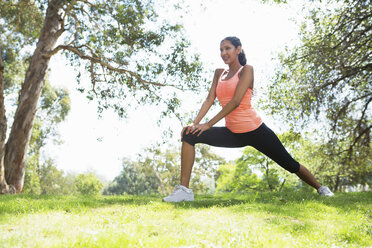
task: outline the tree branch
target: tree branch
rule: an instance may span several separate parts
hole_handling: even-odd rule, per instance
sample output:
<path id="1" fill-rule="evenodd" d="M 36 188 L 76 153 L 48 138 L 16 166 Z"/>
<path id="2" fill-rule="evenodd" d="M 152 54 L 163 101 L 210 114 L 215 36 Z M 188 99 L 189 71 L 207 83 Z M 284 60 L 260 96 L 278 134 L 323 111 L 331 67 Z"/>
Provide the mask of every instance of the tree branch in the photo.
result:
<path id="1" fill-rule="evenodd" d="M 82 8 L 78 9 L 83 13 L 85 13 L 88 17 L 89 20 L 94 23 L 97 29 L 101 31 L 99 32 L 103 32 L 103 31 L 95 20 L 95 19 L 91 17 L 89 13 L 83 8 L 83 6 L 80 7 Z"/>
<path id="2" fill-rule="evenodd" d="M 103 61 L 99 58 L 86 55 L 79 51 L 79 48 L 84 47 L 88 47 L 84 45 L 77 47 L 62 45 L 60 45 L 50 52 L 44 54 L 45 57 L 50 57 L 57 53 L 61 50 L 66 50 L 74 53 L 84 60 L 88 60 L 94 63 L 100 64 L 101 65 L 107 68 L 108 70 L 124 74 L 128 74 L 132 76 L 138 80 L 140 82 L 144 84 L 158 86 L 163 87 L 168 86 L 173 87 L 177 89 L 181 89 L 175 85 L 171 85 L 154 82 L 148 81 L 143 79 L 137 74 L 131 71 L 124 69 L 115 67 Z"/>
<path id="3" fill-rule="evenodd" d="M 362 115 L 359 121 L 358 122 L 356 129 L 359 129 L 361 125 L 362 121 L 364 118 L 366 112 L 368 108 L 368 105 L 371 103 L 372 99 L 372 98 L 370 98 L 367 103 L 366 103 L 362 112 Z"/>
<path id="4" fill-rule="evenodd" d="M 337 121 L 338 121 L 340 116 L 342 113 L 346 113 L 348 106 L 352 103 L 354 103 L 367 97 L 371 95 L 372 95 L 372 92 L 370 93 L 357 98 L 351 100 L 346 102 L 346 103 L 338 112 L 336 117 L 333 121 L 334 124 L 333 125 L 332 130 L 336 130 L 335 129 L 337 125 Z M 372 98 L 370 98 L 367 102 L 365 106 L 363 111 L 362 112 L 362 116 L 358 123 L 357 127 L 354 129 L 357 129 L 360 125 L 364 117 L 364 116 L 369 104 L 372 100 Z"/>
<path id="5" fill-rule="evenodd" d="M 86 4 L 91 7 L 99 7 L 97 5 L 90 2 L 86 0 L 77 0 L 77 2 L 81 2 Z"/>
<path id="6" fill-rule="evenodd" d="M 353 27 L 351 31 L 346 35 L 344 37 L 338 44 L 331 48 L 332 49 L 336 49 L 338 47 L 344 42 L 353 34 L 355 29 L 365 20 L 369 18 L 369 16 L 367 16 L 365 17 L 357 20 L 360 21 L 354 26 Z"/>
<path id="7" fill-rule="evenodd" d="M 366 133 L 368 132 L 366 131 L 370 131 L 372 127 L 372 125 L 371 125 L 365 129 L 360 133 L 359 134 L 355 139 L 353 143 L 350 147 L 349 150 L 353 149 L 351 148 L 354 147 L 360 138 Z"/>
<path id="8" fill-rule="evenodd" d="M 330 81 L 329 82 L 324 84 L 319 87 L 319 90 L 321 90 L 329 86 L 330 85 L 334 86 L 333 87 L 337 85 L 337 83 L 343 80 L 356 74 L 361 71 L 366 70 L 371 70 L 372 68 L 372 64 L 368 64 L 366 65 L 361 67 L 355 68 L 343 67 L 349 69 L 345 74 L 343 73 L 342 72 L 343 76 L 334 80 Z"/>
<path id="9" fill-rule="evenodd" d="M 337 153 L 331 153 L 330 155 L 334 156 L 338 156 L 345 152 L 347 152 L 351 154 L 355 145 L 356 145 L 359 139 L 366 133 L 371 130 L 372 126 L 372 125 L 370 125 L 361 132 L 359 134 L 355 139 L 354 141 L 348 148 Z"/>

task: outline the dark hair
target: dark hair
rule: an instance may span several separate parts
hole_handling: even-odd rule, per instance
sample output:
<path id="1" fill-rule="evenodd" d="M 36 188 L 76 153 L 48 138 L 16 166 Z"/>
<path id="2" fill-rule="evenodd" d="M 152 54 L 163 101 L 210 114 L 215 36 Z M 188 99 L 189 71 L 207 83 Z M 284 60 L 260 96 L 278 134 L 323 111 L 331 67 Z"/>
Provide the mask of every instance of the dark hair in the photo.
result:
<path id="1" fill-rule="evenodd" d="M 225 38 L 221 41 L 227 40 L 231 42 L 234 46 L 236 49 L 238 46 L 242 46 L 240 39 L 234 36 L 230 36 Z M 238 57 L 239 61 L 239 62 L 242 66 L 246 65 L 247 60 L 246 59 L 245 53 L 244 52 L 242 48 L 241 52 Z"/>

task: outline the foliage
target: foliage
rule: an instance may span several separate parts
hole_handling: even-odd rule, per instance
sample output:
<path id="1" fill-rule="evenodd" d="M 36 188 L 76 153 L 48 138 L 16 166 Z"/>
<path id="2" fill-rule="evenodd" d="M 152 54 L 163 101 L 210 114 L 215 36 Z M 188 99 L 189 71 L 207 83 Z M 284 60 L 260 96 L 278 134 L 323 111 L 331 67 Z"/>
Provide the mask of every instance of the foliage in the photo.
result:
<path id="1" fill-rule="evenodd" d="M 86 195 L 99 195 L 104 185 L 103 184 L 97 177 L 95 174 L 91 173 L 83 173 L 85 174 L 80 174 L 75 177 L 74 180 L 74 184 L 75 192 L 79 194 Z"/>
<path id="2" fill-rule="evenodd" d="M 20 90 L 20 86 L 24 79 L 30 59 L 30 46 L 34 46 L 39 35 L 43 24 L 43 13 L 38 8 L 36 4 L 30 1 L 15 1 L 10 0 L 6 1 L 0 1 L 0 48 L 2 52 L 2 58 L 4 65 L 4 92 L 6 96 L 15 93 L 18 95 L 18 91 Z"/>
<path id="3" fill-rule="evenodd" d="M 164 195 L 171 193 L 175 185 L 179 184 L 180 166 L 180 148 L 177 146 L 163 150 L 158 146 L 154 146 L 146 149 L 144 153 L 138 155 L 134 162 L 125 158 L 123 161 L 123 170 L 104 191 L 104 194 L 156 194 L 160 193 Z M 196 146 L 196 157 L 192 175 L 190 185 L 194 192 L 203 193 L 209 192 L 214 190 L 214 181 L 216 170 L 219 164 L 225 163 L 225 160 L 212 152 L 208 146 L 202 145 Z"/>
<path id="4" fill-rule="evenodd" d="M 38 157 L 34 156 L 28 156 L 26 161 L 28 166 L 27 167 L 25 172 L 24 187 L 23 193 L 30 194 L 41 194 L 42 188 L 41 190 L 40 180 L 38 172 L 39 166 L 39 162 Z"/>
<path id="5" fill-rule="evenodd" d="M 58 123 L 62 122 L 66 117 L 70 109 L 70 99 L 67 89 L 52 87 L 48 81 L 44 86 L 42 92 L 39 110 L 36 116 L 33 127 L 29 145 L 28 154 L 26 161 L 26 169 L 24 185 L 24 193 L 34 193 L 36 194 L 40 192 L 40 167 L 42 162 L 40 160 L 40 153 L 48 141 L 53 141 L 56 143 L 60 143 L 59 135 L 57 131 Z M 47 193 L 48 194 L 53 192 L 53 190 Z M 44 189 L 43 191 L 44 195 L 46 192 Z"/>
<path id="6" fill-rule="evenodd" d="M 234 189 L 231 189 L 231 185 L 232 185 L 234 179 L 235 165 L 234 163 L 227 163 L 225 164 L 221 164 L 217 170 L 216 172 L 217 178 L 216 182 L 217 182 L 216 188 L 216 192 L 230 192 Z"/>
<path id="7" fill-rule="evenodd" d="M 248 166 L 244 166 L 243 163 L 239 163 L 235 164 L 229 164 L 223 165 L 218 169 L 219 173 L 219 176 L 217 180 L 217 185 L 216 192 L 239 192 L 241 193 L 259 189 L 258 186 L 261 180 L 257 176 L 256 174 L 252 173 L 252 170 Z"/>
<path id="8" fill-rule="evenodd" d="M 99 112 L 111 107 L 121 116 L 125 116 L 130 106 L 137 106 L 145 104 L 156 104 L 161 113 L 160 118 L 173 113 L 180 118 L 177 112 L 180 105 L 179 94 L 186 90 L 198 91 L 205 81 L 201 76 L 202 66 L 198 55 L 189 53 L 190 43 L 182 32 L 182 26 L 176 23 L 172 23 L 165 17 L 159 17 L 155 9 L 155 1 L 125 0 L 63 1 L 59 0 L 43 1 L 9 1 L 0 1 L 0 39 L 1 59 L 5 61 L 4 81 L 7 89 L 15 88 L 15 80 L 24 79 L 18 100 L 11 132 L 6 143 L 7 148 L 4 163 L 0 169 L 6 173 L 1 183 L 4 187 L 10 185 L 18 192 L 22 192 L 27 146 L 29 142 L 30 132 L 35 119 L 36 105 L 47 75 L 47 68 L 51 57 L 62 52 L 77 70 L 78 89 L 86 95 L 89 100 L 97 99 Z M 172 7 L 168 2 L 164 2 L 167 8 Z M 90 77 L 90 83 L 87 84 L 86 76 Z M 1 131 L 4 137 L 7 130 Z M 6 127 L 3 119 L 1 125 Z M 36 170 L 30 167 L 30 172 Z M 21 62 L 22 66 L 17 65 Z"/>
<path id="9" fill-rule="evenodd" d="M 271 4 L 283 4 L 287 3 L 287 0 L 261 0 L 262 3 Z"/>
<path id="10" fill-rule="evenodd" d="M 156 8 L 162 8 L 161 4 L 150 1 L 129 0 L 111 1 L 96 0 L 91 2 L 81 1 L 53 2 L 60 10 L 61 38 L 59 44 L 45 56 L 52 56 L 62 51 L 77 70 L 78 89 L 86 94 L 89 99 L 98 99 L 100 112 L 108 108 L 113 108 L 120 116 L 124 116 L 130 105 L 153 103 L 158 105 L 165 115 L 175 111 L 180 105 L 176 92 L 172 89 L 197 91 L 204 80 L 201 76 L 202 68 L 198 55 L 189 53 L 188 48 L 190 44 L 182 32 L 182 26 L 176 23 L 172 23 L 164 17 L 160 17 L 156 12 Z M 11 41 L 0 45 L 4 51 L 4 57 L 11 58 L 11 63 L 5 63 L 6 79 L 7 84 L 12 84 L 11 75 L 23 76 L 25 70 L 12 63 L 18 61 L 35 45 L 40 34 L 46 11 L 51 3 L 43 1 L 1 1 L 0 6 L 0 17 L 6 25 L 0 25 L 2 33 L 1 40 Z M 91 83 L 87 85 L 82 79 L 85 75 L 84 69 L 90 77 Z M 173 5 L 166 3 L 167 9 Z M 164 92 L 160 88 L 167 88 Z"/>
<path id="11" fill-rule="evenodd" d="M 1 195 L 0 204 L 0 236 L 2 247 L 137 247 L 303 247 L 370 247 L 372 243 L 370 224 L 372 197 L 372 192 L 348 193 L 338 193 L 332 198 L 319 197 L 315 192 L 307 194 L 297 193 L 252 192 L 241 194 L 197 195 L 194 202 L 169 204 L 161 201 L 161 197 L 147 196 L 58 196 Z"/>
<path id="12" fill-rule="evenodd" d="M 103 194 L 108 195 L 113 194 L 117 195 L 124 194 L 136 195 L 145 194 L 151 194 L 158 193 L 158 188 L 160 187 L 160 183 L 157 177 L 152 173 L 148 174 L 146 170 L 144 170 L 142 164 L 138 162 L 134 162 L 127 159 L 123 159 L 122 165 L 123 167 L 121 173 L 111 182 L 109 186 L 104 189 Z"/>
<path id="13" fill-rule="evenodd" d="M 371 166 L 370 162 L 371 150 L 371 112 L 372 90 L 371 85 L 372 78 L 371 49 L 372 43 L 371 34 L 372 16 L 370 1 L 355 1 L 329 1 L 310 5 L 308 19 L 302 24 L 300 36 L 301 44 L 295 47 L 288 47 L 286 52 L 279 56 L 280 64 L 273 82 L 268 89 L 268 99 L 262 102 L 266 109 L 279 120 L 285 119 L 297 132 L 306 126 L 310 131 L 318 130 L 318 142 L 323 144 L 320 148 L 324 156 L 329 158 L 322 163 L 332 165 L 334 170 L 329 170 L 329 177 L 337 189 L 344 184 L 366 184 L 366 175 L 371 175 Z"/>
<path id="14" fill-rule="evenodd" d="M 93 195 L 99 194 L 103 187 L 103 183 L 99 180 L 95 174 L 91 173 L 85 173 L 77 175 L 71 174 L 66 174 L 55 166 L 53 160 L 49 159 L 38 167 L 37 171 L 36 170 L 32 170 L 29 168 L 36 168 L 33 163 L 28 164 L 25 181 L 25 185 L 23 193 L 36 195 L 40 194 L 45 195 L 70 195 L 74 194 Z M 28 175 L 31 173 L 35 173 L 37 175 Z"/>
<path id="15" fill-rule="evenodd" d="M 14 109 L 21 99 L 19 94 L 22 84 L 25 80 L 26 72 L 31 59 L 30 51 L 32 46 L 35 46 L 38 37 L 43 24 L 43 10 L 39 8 L 38 3 L 30 1 L 0 1 L 0 16 L 1 20 L 0 25 L 0 46 L 2 58 L 4 65 L 4 95 L 6 99 L 5 103 L 8 125 L 6 126 L 12 126 L 13 122 Z M 40 111 L 37 114 L 33 122 L 34 126 L 30 139 L 28 152 L 25 163 L 25 182 L 24 180 L 25 193 L 33 193 L 37 194 L 41 192 L 40 183 L 40 151 L 48 140 L 59 142 L 56 124 L 64 120 L 70 109 L 70 102 L 68 92 L 64 89 L 52 87 L 45 76 L 39 106 Z"/>
<path id="16" fill-rule="evenodd" d="M 41 194 L 51 195 L 64 194 L 69 194 L 73 193 L 71 185 L 70 186 L 63 174 L 63 171 L 60 170 L 54 165 L 52 160 L 49 160 L 42 164 L 38 170 L 38 177 L 40 181 Z"/>
<path id="17" fill-rule="evenodd" d="M 317 134 L 306 134 L 310 139 L 303 139 L 301 143 L 301 148 L 298 152 L 304 154 L 300 156 L 302 163 L 306 164 L 320 182 L 327 185 L 335 191 L 343 191 L 350 187 L 355 187 L 359 186 L 363 187 L 367 186 L 371 187 L 371 170 L 372 162 L 370 157 L 364 158 L 363 154 L 355 158 L 355 162 L 359 165 L 354 167 L 341 166 L 345 158 L 346 154 L 338 156 L 331 156 L 332 151 L 334 148 L 332 144 L 325 142 L 317 142 L 311 141 L 312 137 Z"/>
<path id="18" fill-rule="evenodd" d="M 282 191 L 283 187 L 288 189 L 298 187 L 298 178 L 279 167 L 277 164 L 265 155 L 252 147 L 247 147 L 243 150 L 243 154 L 233 163 L 221 165 L 218 170 L 218 176 L 217 191 L 222 192 L 248 192 L 252 190 L 267 191 Z M 284 146 L 294 158 L 299 158 L 307 157 L 306 150 L 302 149 L 303 139 L 296 133 L 290 131 L 279 135 L 278 136 Z"/>
<path id="19" fill-rule="evenodd" d="M 193 168 L 193 173 L 191 179 L 191 185 L 195 188 L 197 181 L 201 181 L 206 178 L 215 183 L 211 186 L 204 184 L 205 188 L 200 190 L 204 192 L 208 191 L 206 187 L 211 188 L 208 190 L 213 192 L 217 184 L 217 179 L 218 177 L 217 170 L 219 166 L 226 163 L 225 159 L 219 155 L 212 152 L 211 147 L 207 145 L 201 144 L 197 144 L 195 150 L 196 148 L 195 160 L 195 164 Z"/>

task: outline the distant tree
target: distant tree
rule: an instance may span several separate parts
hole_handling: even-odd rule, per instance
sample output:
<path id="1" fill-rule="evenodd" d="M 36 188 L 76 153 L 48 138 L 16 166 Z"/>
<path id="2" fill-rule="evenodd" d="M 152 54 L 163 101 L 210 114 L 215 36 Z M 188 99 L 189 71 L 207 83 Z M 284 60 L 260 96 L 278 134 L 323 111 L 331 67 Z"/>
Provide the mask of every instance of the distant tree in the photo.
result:
<path id="1" fill-rule="evenodd" d="M 206 177 L 210 179 L 210 181 L 214 181 L 214 189 L 217 185 L 218 174 L 217 170 L 221 164 L 226 164 L 226 160 L 218 154 L 213 153 L 210 146 L 202 144 L 196 144 L 195 165 L 193 169 L 193 174 L 191 178 L 191 185 L 195 185 L 197 181 L 205 180 Z M 203 190 L 205 193 L 207 190 L 207 186 L 206 184 Z"/>
<path id="2" fill-rule="evenodd" d="M 65 119 L 70 109 L 70 99 L 67 90 L 53 87 L 47 82 L 43 87 L 39 109 L 40 109 L 35 118 L 31 136 L 29 146 L 26 162 L 24 185 L 24 192 L 37 194 L 40 190 L 39 180 L 41 163 L 40 158 L 40 153 L 43 147 L 46 145 L 47 141 L 54 141 L 54 143 L 61 143 L 57 130 L 58 124 Z"/>
<path id="3" fill-rule="evenodd" d="M 217 184 L 216 191 L 219 192 L 240 192 L 238 193 L 247 192 L 253 190 L 261 190 L 259 186 L 261 179 L 259 179 L 255 173 L 253 173 L 251 168 L 245 164 L 241 162 L 232 163 L 221 165 L 219 169 L 218 168 L 219 175 L 217 179 Z"/>
<path id="4" fill-rule="evenodd" d="M 104 189 L 103 194 L 109 195 L 112 194 L 118 195 L 125 194 L 135 195 L 146 194 L 155 194 L 159 192 L 160 182 L 156 176 L 152 172 L 146 173 L 148 171 L 141 163 L 128 160 L 129 159 L 123 159 L 122 166 L 123 166 L 122 170 L 118 176 Z"/>
<path id="5" fill-rule="evenodd" d="M 243 185 L 244 183 L 244 176 L 245 172 L 250 172 L 252 175 L 252 169 L 258 169 L 262 174 L 262 180 L 255 182 L 259 185 L 250 185 L 250 187 L 265 190 L 273 191 L 279 189 L 279 177 L 276 168 L 274 168 L 275 162 L 270 159 L 260 152 L 255 149 L 251 147 L 248 147 L 243 150 L 243 155 L 237 159 L 236 164 L 237 162 L 236 171 L 236 177 L 240 180 L 239 175 L 243 173 Z M 244 185 L 237 188 L 244 188 Z"/>
<path id="6" fill-rule="evenodd" d="M 217 183 L 217 191 L 242 192 L 253 190 L 268 191 L 280 191 L 284 188 L 293 188 L 302 187 L 302 185 L 299 181 L 298 177 L 281 168 L 272 160 L 262 153 L 251 147 L 246 147 L 239 158 L 232 163 L 220 166 L 217 172 L 218 176 Z M 279 138 L 288 152 L 297 160 L 312 169 L 314 168 L 318 168 L 318 164 L 314 164 L 310 162 L 318 161 L 320 156 L 314 157 L 314 153 L 311 149 L 313 147 L 311 142 L 307 142 L 305 146 L 305 141 L 300 134 L 290 131 L 288 131 L 278 135 Z M 309 162 L 310 166 L 306 163 Z"/>
<path id="7" fill-rule="evenodd" d="M 221 164 L 216 171 L 216 192 L 230 192 L 234 190 L 231 186 L 233 182 L 234 178 L 235 167 L 236 165 L 232 162 L 224 164 Z"/>
<path id="8" fill-rule="evenodd" d="M 39 161 L 37 157 L 35 156 L 28 156 L 26 161 L 27 165 L 27 167 L 25 173 L 24 184 L 23 193 L 30 194 L 37 194 L 35 195 L 41 194 L 40 178 L 39 174 L 40 170 Z M 34 127 L 36 126 L 35 124 Z"/>
<path id="9" fill-rule="evenodd" d="M 166 195 L 173 191 L 175 185 L 179 184 L 180 178 L 181 159 L 180 154 L 180 147 L 176 146 L 165 150 L 165 152 L 160 149 L 159 146 L 154 146 L 146 150 L 148 154 L 152 154 L 150 155 L 140 156 L 139 159 L 142 163 L 152 168 L 153 172 L 158 178 L 160 182 L 160 187 L 162 195 Z M 216 171 L 219 165 L 225 163 L 225 160 L 212 152 L 209 146 L 201 144 L 197 144 L 195 152 L 195 162 L 191 176 L 190 185 L 193 188 L 194 192 L 204 193 L 208 192 L 213 185 L 208 185 L 207 181 L 212 181 L 214 183 Z"/>
<path id="10" fill-rule="evenodd" d="M 371 169 L 372 163 L 371 156 L 365 158 L 362 153 L 360 157 L 356 156 L 354 161 L 360 166 L 353 166 L 352 168 L 340 165 L 344 159 L 345 154 L 338 156 L 331 156 L 331 153 L 334 148 L 331 143 L 323 140 L 314 141 L 314 136 L 321 136 L 315 132 L 311 134 L 306 134 L 307 138 L 301 140 L 301 145 L 296 154 L 300 159 L 300 161 L 306 165 L 319 180 L 322 184 L 326 184 L 335 191 L 342 190 L 349 186 L 356 186 L 360 185 L 363 187 L 367 185 L 372 186 L 371 181 L 372 176 Z"/>
<path id="11" fill-rule="evenodd" d="M 79 194 L 86 195 L 99 195 L 104 185 L 103 184 L 97 177 L 94 173 L 84 173 L 77 175 L 74 179 L 74 184 L 75 192 Z"/>
<path id="12" fill-rule="evenodd" d="M 0 1 L 0 193 L 21 192 L 24 184 L 25 159 L 40 95 L 44 82 L 50 59 L 53 55 L 63 52 L 79 72 L 84 71 L 90 75 L 91 83 L 87 86 L 80 82 L 79 89 L 86 94 L 89 99 L 98 99 L 100 112 L 108 108 L 114 109 L 120 116 L 125 116 L 126 111 L 131 103 L 146 104 L 157 104 L 164 115 L 177 111 L 180 102 L 176 94 L 177 90 L 199 90 L 201 66 L 198 56 L 188 54 L 189 41 L 185 40 L 181 25 L 158 21 L 153 1 L 125 0 L 115 1 L 111 0 L 73 1 L 52 0 L 48 1 Z M 23 71 L 24 79 L 19 95 L 13 122 L 9 136 L 6 141 L 7 128 L 5 115 L 4 94 L 5 76 L 10 74 L 10 67 L 4 62 L 9 55 L 26 54 L 33 51 L 27 60 L 27 72 Z M 79 80 L 84 73 L 78 73 Z M 167 8 L 171 6 L 167 1 Z"/>
<path id="13" fill-rule="evenodd" d="M 179 184 L 180 168 L 180 150 L 177 146 L 164 150 L 156 146 L 152 146 L 136 157 L 135 162 L 124 158 L 123 162 L 123 168 L 120 174 L 104 189 L 104 194 L 147 194 L 160 193 L 164 195 L 169 194 L 173 189 L 175 185 Z M 194 191 L 201 193 L 210 191 L 213 186 L 216 170 L 219 164 L 225 163 L 224 159 L 212 153 L 209 147 L 199 144 L 196 148 L 196 160 L 190 184 Z M 208 179 L 212 180 L 212 185 L 207 184 Z"/>
<path id="14" fill-rule="evenodd" d="M 51 194 L 55 195 L 56 194 L 62 194 L 62 189 L 64 188 L 65 184 L 64 182 L 63 171 L 60 170 L 54 165 L 52 160 L 48 160 L 42 165 L 41 166 L 39 170 L 39 176 L 41 192 L 43 194 L 51 195 Z"/>
<path id="15" fill-rule="evenodd" d="M 295 47 L 288 47 L 286 52 L 279 56 L 280 64 L 272 84 L 268 88 L 267 99 L 261 103 L 278 119 L 288 121 L 295 130 L 299 131 L 306 126 L 310 130 L 318 130 L 319 142 L 324 144 L 321 148 L 324 157 L 328 157 L 332 170 L 326 169 L 329 173 L 329 180 L 333 182 L 334 189 L 338 189 L 345 182 L 365 185 L 369 179 L 365 175 L 371 175 L 371 139 L 372 65 L 372 32 L 372 14 L 370 1 L 353 0 L 349 1 L 335 1 L 313 1 L 310 8 L 309 13 L 301 27 L 300 44 Z"/>

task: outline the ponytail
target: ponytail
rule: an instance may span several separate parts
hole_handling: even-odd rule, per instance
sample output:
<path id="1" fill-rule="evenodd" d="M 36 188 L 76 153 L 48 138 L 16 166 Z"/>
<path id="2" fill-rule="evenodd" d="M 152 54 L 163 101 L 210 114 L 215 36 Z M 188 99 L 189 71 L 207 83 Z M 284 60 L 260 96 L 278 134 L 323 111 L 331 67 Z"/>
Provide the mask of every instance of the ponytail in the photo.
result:
<path id="1" fill-rule="evenodd" d="M 246 65 L 247 61 L 243 48 L 241 52 L 238 56 L 239 62 L 242 66 Z"/>

